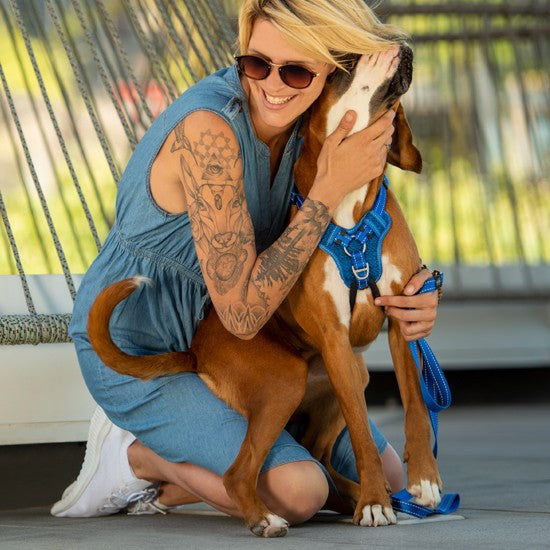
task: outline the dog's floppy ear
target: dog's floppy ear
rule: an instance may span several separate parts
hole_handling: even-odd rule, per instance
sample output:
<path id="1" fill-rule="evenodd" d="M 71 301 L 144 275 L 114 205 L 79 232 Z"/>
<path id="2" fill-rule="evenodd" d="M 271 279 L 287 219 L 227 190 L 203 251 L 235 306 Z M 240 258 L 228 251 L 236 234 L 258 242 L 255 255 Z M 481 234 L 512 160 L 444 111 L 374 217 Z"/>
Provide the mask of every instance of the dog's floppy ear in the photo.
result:
<path id="1" fill-rule="evenodd" d="M 412 133 L 406 118 L 404 110 L 400 102 L 396 110 L 396 115 L 394 119 L 395 130 L 393 136 L 391 148 L 388 153 L 388 162 L 404 170 L 420 173 L 422 168 L 422 160 L 419 150 L 412 144 Z"/>

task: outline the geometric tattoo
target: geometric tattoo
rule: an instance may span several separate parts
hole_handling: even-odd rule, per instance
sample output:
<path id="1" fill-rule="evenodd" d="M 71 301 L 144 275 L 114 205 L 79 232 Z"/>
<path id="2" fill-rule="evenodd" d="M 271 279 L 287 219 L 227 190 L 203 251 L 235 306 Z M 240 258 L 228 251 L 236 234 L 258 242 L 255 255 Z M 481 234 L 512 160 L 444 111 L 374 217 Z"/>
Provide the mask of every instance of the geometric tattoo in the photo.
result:
<path id="1" fill-rule="evenodd" d="M 256 332 L 269 318 L 288 293 L 300 275 L 321 238 L 330 220 L 328 209 L 322 202 L 306 199 L 299 212 L 276 242 L 255 258 L 254 228 L 247 212 L 240 152 L 234 141 L 222 131 L 214 133 L 209 129 L 200 132 L 198 140 L 191 143 L 185 131 L 185 118 L 174 130 L 175 139 L 170 152 L 178 154 L 187 200 L 187 208 L 196 247 L 201 250 L 201 267 L 205 277 L 221 297 L 236 288 L 241 299 L 217 302 L 218 315 L 227 328 L 236 335 L 248 335 Z"/>

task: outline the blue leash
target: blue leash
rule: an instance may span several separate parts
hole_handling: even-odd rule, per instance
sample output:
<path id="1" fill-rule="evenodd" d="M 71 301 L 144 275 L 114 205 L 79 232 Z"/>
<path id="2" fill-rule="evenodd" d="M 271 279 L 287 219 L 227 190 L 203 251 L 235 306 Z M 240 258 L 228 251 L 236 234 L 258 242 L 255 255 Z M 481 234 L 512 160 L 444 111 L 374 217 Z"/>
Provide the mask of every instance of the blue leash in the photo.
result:
<path id="1" fill-rule="evenodd" d="M 417 367 L 419 374 L 421 392 L 428 411 L 434 435 L 433 455 L 437 458 L 437 451 L 438 421 L 437 414 L 451 405 L 451 392 L 443 372 L 434 354 L 426 340 L 422 338 L 408 343 L 410 351 Z M 449 514 L 455 512 L 460 504 L 460 496 L 456 492 L 443 495 L 440 504 L 434 509 L 417 504 L 411 500 L 414 498 L 405 488 L 399 492 L 392 495 L 392 505 L 395 511 L 403 512 L 414 517 L 421 518 L 435 514 Z M 417 294 L 432 292 L 443 284 L 443 274 L 439 274 L 440 280 L 436 281 L 433 277 L 427 280 Z"/>

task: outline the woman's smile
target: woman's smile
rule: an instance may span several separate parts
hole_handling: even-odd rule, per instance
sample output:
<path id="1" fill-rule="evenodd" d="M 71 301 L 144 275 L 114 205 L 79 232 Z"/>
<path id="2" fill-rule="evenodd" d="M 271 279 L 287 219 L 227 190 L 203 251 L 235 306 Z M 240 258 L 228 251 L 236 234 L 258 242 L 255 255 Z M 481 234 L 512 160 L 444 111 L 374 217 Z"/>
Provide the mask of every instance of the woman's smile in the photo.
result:
<path id="1" fill-rule="evenodd" d="M 252 122 L 258 138 L 267 143 L 272 141 L 291 129 L 298 118 L 306 111 L 322 92 L 326 78 L 334 66 L 308 57 L 292 47 L 283 37 L 273 24 L 263 19 L 255 21 L 246 54 L 257 55 L 276 65 L 292 64 L 302 66 L 315 73 L 319 73 L 319 78 L 313 78 L 311 84 L 305 88 L 298 89 L 290 87 L 282 81 L 278 69 L 273 67 L 265 79 L 255 80 L 242 75 L 241 79 L 248 96 Z"/>
<path id="2" fill-rule="evenodd" d="M 285 105 L 289 103 L 295 96 L 291 95 L 292 96 L 276 96 L 268 94 L 269 93 L 263 90 L 263 96 L 270 107 L 275 108 L 280 108 Z"/>

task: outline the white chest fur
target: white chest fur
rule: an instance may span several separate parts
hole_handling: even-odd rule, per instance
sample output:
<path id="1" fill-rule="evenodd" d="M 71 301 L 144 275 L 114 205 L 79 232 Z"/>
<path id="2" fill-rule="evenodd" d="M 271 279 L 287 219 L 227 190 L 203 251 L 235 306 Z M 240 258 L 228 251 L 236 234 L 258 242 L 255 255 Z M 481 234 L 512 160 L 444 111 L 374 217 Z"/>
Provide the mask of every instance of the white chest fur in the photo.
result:
<path id="1" fill-rule="evenodd" d="M 370 119 L 370 104 L 376 90 L 389 78 L 393 75 L 397 67 L 396 60 L 386 53 L 363 55 L 358 62 L 353 79 L 348 89 L 331 108 L 327 117 L 327 135 L 333 132 L 346 112 L 351 109 L 355 110 L 357 114 L 357 120 L 350 134 L 360 131 L 368 126 Z M 341 278 L 337 267 L 330 255 L 325 263 L 325 277 L 324 288 L 332 297 L 335 304 L 339 319 L 344 326 L 349 327 L 351 318 L 351 312 L 349 302 L 349 290 Z M 352 228 L 356 223 L 353 217 L 353 212 L 356 204 L 364 202 L 368 189 L 368 183 L 345 196 L 333 215 L 334 223 L 346 228 Z M 387 255 L 382 255 L 382 261 L 383 271 L 378 286 L 382 294 L 391 294 L 391 282 L 401 281 L 401 272 L 393 265 Z M 358 292 L 357 303 L 366 303 L 370 290 L 366 289 Z"/>

